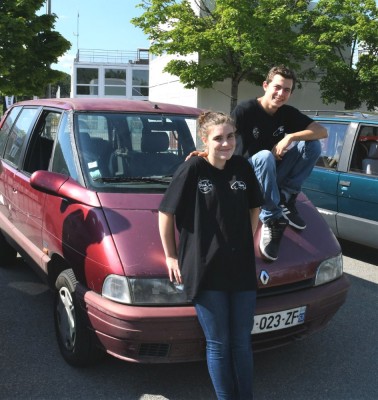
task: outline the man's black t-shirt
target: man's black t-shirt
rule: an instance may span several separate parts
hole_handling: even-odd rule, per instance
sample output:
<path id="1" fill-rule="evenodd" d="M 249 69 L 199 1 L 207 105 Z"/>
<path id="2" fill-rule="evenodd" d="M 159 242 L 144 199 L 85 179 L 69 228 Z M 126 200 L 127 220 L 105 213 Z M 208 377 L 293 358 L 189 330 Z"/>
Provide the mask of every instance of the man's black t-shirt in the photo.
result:
<path id="1" fill-rule="evenodd" d="M 179 167 L 174 176 L 159 207 L 159 211 L 174 214 L 176 218 L 176 225 L 180 235 L 178 250 L 178 260 L 182 275 L 185 289 L 189 299 L 193 299 L 200 289 L 217 290 L 256 290 L 257 286 L 253 239 L 251 227 L 249 209 L 261 206 L 263 202 L 262 195 L 251 165 L 241 156 L 233 156 L 225 165 L 223 170 L 217 169 L 201 157 L 193 157 Z"/>
<path id="2" fill-rule="evenodd" d="M 284 105 L 278 108 L 276 112 L 272 115 L 268 114 L 259 103 L 257 99 L 252 99 L 240 103 L 235 109 L 232 115 L 236 125 L 237 133 L 241 136 L 243 144 L 242 154 L 248 158 L 262 150 L 271 150 L 285 135 L 303 130 L 314 121 L 294 107 L 288 105 Z"/>

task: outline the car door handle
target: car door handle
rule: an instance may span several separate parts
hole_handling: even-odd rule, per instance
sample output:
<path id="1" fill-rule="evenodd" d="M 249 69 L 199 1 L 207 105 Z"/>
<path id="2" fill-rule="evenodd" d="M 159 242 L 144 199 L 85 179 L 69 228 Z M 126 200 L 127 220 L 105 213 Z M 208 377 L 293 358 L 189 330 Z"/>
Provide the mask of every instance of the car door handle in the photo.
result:
<path id="1" fill-rule="evenodd" d="M 341 180 L 339 183 L 340 186 L 343 186 L 350 187 L 350 181 L 347 181 Z"/>
<path id="2" fill-rule="evenodd" d="M 13 186 L 12 190 L 14 194 L 17 194 L 18 191 L 16 187 L 15 189 Z"/>

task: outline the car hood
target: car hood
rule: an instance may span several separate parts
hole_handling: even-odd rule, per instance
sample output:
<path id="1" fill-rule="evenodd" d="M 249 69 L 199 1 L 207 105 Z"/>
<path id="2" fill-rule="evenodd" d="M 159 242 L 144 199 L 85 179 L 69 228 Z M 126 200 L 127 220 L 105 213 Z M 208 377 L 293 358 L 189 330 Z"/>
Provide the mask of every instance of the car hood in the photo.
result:
<path id="1" fill-rule="evenodd" d="M 98 193 L 99 198 L 126 275 L 131 276 L 166 276 L 167 272 L 158 226 L 158 208 L 162 198 L 162 194 L 140 194 Z M 308 281 L 310 285 L 315 276 L 317 268 L 321 262 L 328 258 L 337 256 L 341 251 L 339 244 L 332 232 L 322 217 L 305 195 L 301 194 L 298 198 L 297 205 L 298 210 L 306 222 L 307 228 L 301 232 L 288 226 L 280 244 L 279 259 L 273 262 L 267 261 L 262 258 L 258 247 L 260 236 L 260 227 L 257 232 L 254 239 L 256 259 L 257 275 L 260 288 L 271 288 Z"/>
<path id="2" fill-rule="evenodd" d="M 126 276 L 165 276 L 167 272 L 163 250 L 161 243 L 158 226 L 158 208 L 162 198 L 161 194 L 140 194 L 98 193 L 99 198 L 117 250 L 125 272 Z"/>
<path id="3" fill-rule="evenodd" d="M 299 213 L 306 222 L 306 228 L 301 231 L 288 226 L 286 229 L 280 245 L 278 260 L 273 262 L 264 260 L 261 256 L 258 246 L 260 238 L 260 229 L 257 231 L 254 239 L 259 287 L 263 289 L 269 287 L 281 286 L 280 291 L 284 285 L 291 285 L 298 283 L 312 286 L 319 264 L 325 260 L 337 256 L 341 254 L 341 248 L 336 238 L 324 219 L 313 205 L 302 192 L 298 197 L 296 205 Z M 265 273 L 269 274 L 266 280 Z M 297 289 L 302 287 L 300 284 Z"/>

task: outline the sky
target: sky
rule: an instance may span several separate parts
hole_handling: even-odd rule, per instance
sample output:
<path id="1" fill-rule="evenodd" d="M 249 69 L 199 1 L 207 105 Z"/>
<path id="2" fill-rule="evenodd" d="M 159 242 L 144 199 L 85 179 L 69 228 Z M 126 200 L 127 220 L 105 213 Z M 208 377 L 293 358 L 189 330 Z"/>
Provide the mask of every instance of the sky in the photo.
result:
<path id="1" fill-rule="evenodd" d="M 59 32 L 64 38 L 71 42 L 71 49 L 60 58 L 58 64 L 53 64 L 51 68 L 63 71 L 70 74 L 72 63 L 78 49 L 89 49 L 135 51 L 139 48 L 149 48 L 149 42 L 142 30 L 136 27 L 130 22 L 131 18 L 141 15 L 144 11 L 140 8 L 136 8 L 136 5 L 142 3 L 142 0 L 51 0 L 51 12 L 57 15 L 57 19 L 55 25 L 55 30 Z M 46 7 L 44 7 L 43 12 L 46 12 Z"/>

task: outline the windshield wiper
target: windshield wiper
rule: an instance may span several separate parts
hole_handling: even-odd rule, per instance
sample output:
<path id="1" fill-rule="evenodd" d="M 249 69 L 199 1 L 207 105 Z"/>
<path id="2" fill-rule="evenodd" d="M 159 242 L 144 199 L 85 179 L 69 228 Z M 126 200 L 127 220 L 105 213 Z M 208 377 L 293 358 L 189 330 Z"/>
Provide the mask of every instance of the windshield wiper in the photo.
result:
<path id="1" fill-rule="evenodd" d="M 112 183 L 112 182 L 117 183 L 129 182 L 138 183 L 156 183 L 169 184 L 171 180 L 171 176 L 165 176 L 161 177 L 101 177 L 93 179 L 93 180 L 97 182 Z"/>

